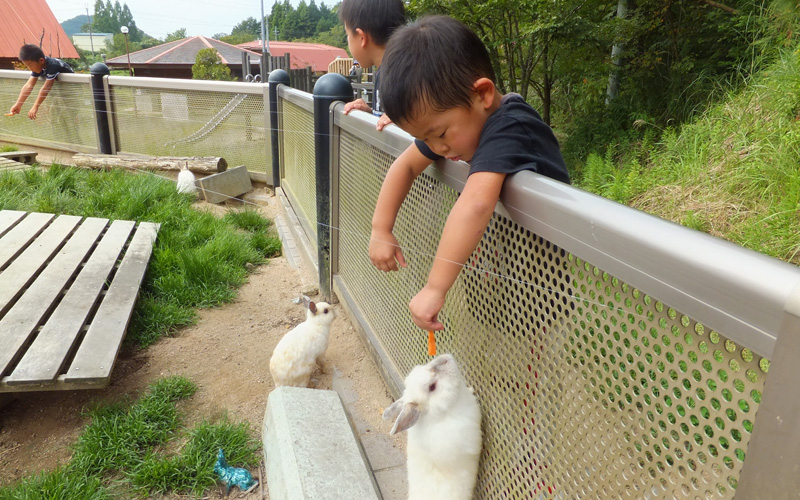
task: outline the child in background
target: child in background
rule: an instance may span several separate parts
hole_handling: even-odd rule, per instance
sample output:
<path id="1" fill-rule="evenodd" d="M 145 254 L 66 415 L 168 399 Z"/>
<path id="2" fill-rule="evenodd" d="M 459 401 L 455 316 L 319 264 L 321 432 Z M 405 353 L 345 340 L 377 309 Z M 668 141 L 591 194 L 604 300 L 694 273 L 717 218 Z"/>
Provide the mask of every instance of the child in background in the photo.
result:
<path id="1" fill-rule="evenodd" d="M 370 112 L 379 117 L 377 129 L 380 130 L 391 121 L 383 113 L 379 81 L 379 71 L 387 43 L 394 30 L 405 23 L 405 14 L 403 0 L 343 0 L 339 7 L 339 17 L 344 25 L 351 55 L 365 68 L 372 66 L 377 66 L 373 78 L 374 88 L 373 107 L 368 106 L 362 98 L 345 104 L 344 113 L 347 114 L 354 109 Z"/>
<path id="2" fill-rule="evenodd" d="M 10 114 L 18 114 L 26 100 L 35 86 L 38 79 L 43 75 L 46 79 L 37 98 L 28 113 L 30 119 L 36 119 L 39 108 L 49 93 L 59 73 L 73 73 L 72 67 L 57 58 L 46 57 L 43 52 L 37 45 L 27 44 L 20 47 L 19 60 L 32 72 L 30 78 L 23 86 L 17 101 L 10 109 Z"/>
<path id="3" fill-rule="evenodd" d="M 424 330 L 440 330 L 444 328 L 438 317 L 448 291 L 481 238 L 493 214 L 506 176 L 522 170 L 529 170 L 568 183 L 569 176 L 554 133 L 533 108 L 517 94 L 501 95 L 495 85 L 495 77 L 488 52 L 480 39 L 460 21 L 444 16 L 431 16 L 399 29 L 393 34 L 383 57 L 382 94 L 384 110 L 399 127 L 415 137 L 415 141 L 392 164 L 383 183 L 373 217 L 369 256 L 375 268 L 389 272 L 407 265 L 392 231 L 398 212 L 416 177 L 434 160 L 444 158 L 469 163 L 469 175 L 462 192 L 448 216 L 426 285 L 409 303 L 414 322 Z"/>

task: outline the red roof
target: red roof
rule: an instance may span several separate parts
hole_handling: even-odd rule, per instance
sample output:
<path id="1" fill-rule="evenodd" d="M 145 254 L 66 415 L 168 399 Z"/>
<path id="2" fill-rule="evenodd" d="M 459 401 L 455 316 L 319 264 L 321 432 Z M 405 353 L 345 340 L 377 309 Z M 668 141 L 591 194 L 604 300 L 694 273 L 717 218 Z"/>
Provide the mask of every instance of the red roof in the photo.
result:
<path id="1" fill-rule="evenodd" d="M 291 69 L 298 69 L 310 66 L 314 72 L 327 72 L 329 64 L 338 57 L 343 58 L 349 58 L 348 53 L 343 49 L 329 45 L 321 44 L 297 42 L 273 41 L 269 41 L 269 51 L 271 56 L 282 56 L 290 52 Z M 261 54 L 261 40 L 251 41 L 236 46 L 244 48 Z"/>
<path id="2" fill-rule="evenodd" d="M 0 0 L 0 22 L 2 26 L 0 30 L 0 58 L 17 58 L 21 46 L 27 43 L 38 44 L 44 30 L 44 35 L 41 46 L 46 56 L 61 58 L 79 58 L 77 51 L 44 0 Z"/>

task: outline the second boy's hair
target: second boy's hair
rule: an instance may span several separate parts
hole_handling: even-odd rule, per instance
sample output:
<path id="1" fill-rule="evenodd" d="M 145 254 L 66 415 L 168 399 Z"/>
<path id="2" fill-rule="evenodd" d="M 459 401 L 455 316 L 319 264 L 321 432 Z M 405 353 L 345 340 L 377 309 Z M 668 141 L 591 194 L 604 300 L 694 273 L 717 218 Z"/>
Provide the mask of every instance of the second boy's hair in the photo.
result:
<path id="1" fill-rule="evenodd" d="M 386 45 L 393 31 L 405 23 L 405 13 L 403 0 L 342 0 L 338 12 L 340 20 L 353 32 L 357 29 L 361 29 L 372 37 L 376 45 L 382 46 Z"/>
<path id="2" fill-rule="evenodd" d="M 446 16 L 430 16 L 398 29 L 393 35 L 384 54 L 381 69 L 381 100 L 385 113 L 396 123 L 401 124 L 415 118 L 420 111 L 427 109 L 441 111 L 470 105 L 473 93 L 473 85 L 479 78 L 487 78 L 495 82 L 495 75 L 487 49 L 479 37 L 460 21 Z"/>
<path id="3" fill-rule="evenodd" d="M 40 59 L 45 58 L 45 54 L 43 52 L 41 48 L 36 45 L 30 44 L 25 44 L 20 48 L 19 57 L 20 61 L 39 61 Z"/>

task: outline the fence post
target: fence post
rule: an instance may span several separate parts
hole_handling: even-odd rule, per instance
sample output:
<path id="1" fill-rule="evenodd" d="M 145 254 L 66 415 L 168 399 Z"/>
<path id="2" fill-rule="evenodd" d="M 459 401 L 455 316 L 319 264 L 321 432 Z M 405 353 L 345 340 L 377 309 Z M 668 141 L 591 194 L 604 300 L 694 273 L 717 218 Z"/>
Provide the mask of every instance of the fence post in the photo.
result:
<path id="1" fill-rule="evenodd" d="M 764 386 L 762 403 L 760 404 L 734 498 L 738 500 L 764 500 L 800 498 L 800 413 L 800 396 L 797 389 L 800 384 L 800 372 L 797 368 L 797 360 L 800 355 L 800 283 L 791 294 L 784 308 L 783 323 L 773 351 L 769 372 Z"/>
<path id="2" fill-rule="evenodd" d="M 99 62 L 92 65 L 90 69 L 95 115 L 98 134 L 98 149 L 101 154 L 112 154 L 112 149 L 108 114 L 107 109 L 105 90 L 103 78 L 111 73 L 109 69 L 103 62 Z"/>
<path id="3" fill-rule="evenodd" d="M 279 84 L 289 85 L 290 78 L 287 72 L 281 69 L 276 69 L 271 72 L 268 79 L 269 91 L 270 120 L 271 132 L 272 162 L 273 186 L 275 193 L 280 185 L 279 130 L 278 99 L 277 92 L 277 88 Z"/>
<path id="4" fill-rule="evenodd" d="M 331 123 L 331 105 L 338 100 L 347 102 L 353 100 L 353 92 L 351 83 L 342 75 L 334 73 L 328 73 L 319 78 L 314 87 L 313 97 L 314 107 L 315 161 L 317 214 L 317 237 L 319 280 L 319 287 L 322 300 L 331 301 L 331 262 L 330 258 L 331 244 L 330 230 L 331 214 L 331 179 L 330 136 L 332 128 Z"/>

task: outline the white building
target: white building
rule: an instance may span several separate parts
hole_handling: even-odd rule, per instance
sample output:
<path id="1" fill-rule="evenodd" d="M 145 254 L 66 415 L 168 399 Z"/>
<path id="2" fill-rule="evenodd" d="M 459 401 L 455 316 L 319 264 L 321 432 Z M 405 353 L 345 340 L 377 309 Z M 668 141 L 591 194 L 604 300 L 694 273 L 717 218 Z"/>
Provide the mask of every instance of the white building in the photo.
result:
<path id="1" fill-rule="evenodd" d="M 106 47 L 106 41 L 113 41 L 113 34 L 109 33 L 92 33 L 91 35 L 88 33 L 77 33 L 72 36 L 72 40 L 75 47 L 82 50 L 100 52 L 104 52 Z"/>

